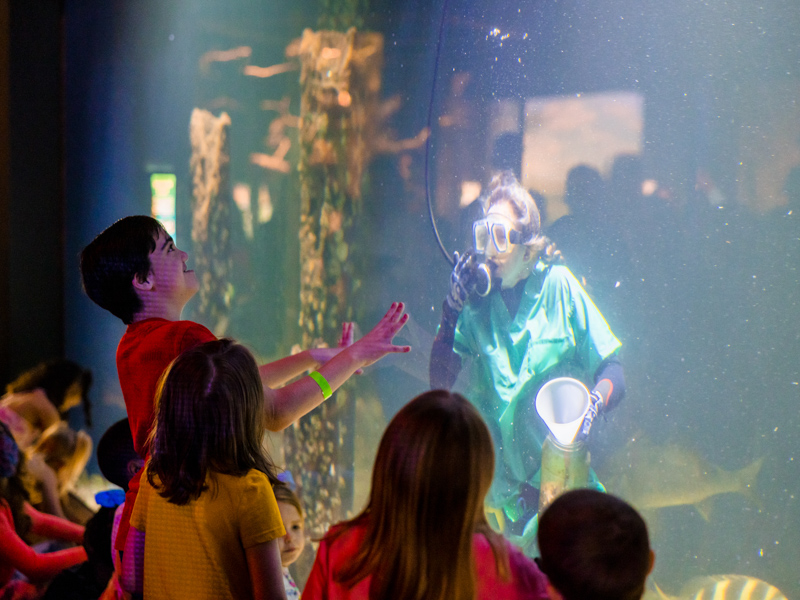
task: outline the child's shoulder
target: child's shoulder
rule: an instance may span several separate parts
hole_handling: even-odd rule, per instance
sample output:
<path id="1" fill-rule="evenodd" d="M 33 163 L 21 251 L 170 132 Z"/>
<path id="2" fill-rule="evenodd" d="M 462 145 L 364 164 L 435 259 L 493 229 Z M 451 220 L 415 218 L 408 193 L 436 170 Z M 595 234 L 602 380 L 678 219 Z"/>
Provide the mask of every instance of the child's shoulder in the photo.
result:
<path id="1" fill-rule="evenodd" d="M 252 468 L 245 475 L 239 476 L 216 473 L 208 475 L 214 479 L 208 481 L 209 489 L 212 493 L 213 502 L 221 502 L 220 506 L 227 505 L 241 514 L 250 515 L 256 519 L 255 515 L 266 515 L 265 519 L 280 521 L 280 514 L 273 490 L 268 477 L 263 473 Z"/>
<path id="2" fill-rule="evenodd" d="M 267 485 L 272 489 L 269 479 L 267 475 L 261 471 L 256 469 L 250 469 L 247 474 L 243 477 L 245 485 L 255 485 L 260 486 Z"/>
<path id="3" fill-rule="evenodd" d="M 269 479 L 266 474 L 256 469 L 250 469 L 246 474 L 239 476 L 217 473 L 213 473 L 213 477 L 227 487 L 234 489 L 243 494 L 255 492 L 262 493 L 266 490 L 269 495 L 274 495 Z"/>
<path id="4" fill-rule="evenodd" d="M 136 322 L 128 326 L 120 342 L 120 348 L 138 347 L 142 344 L 170 347 L 176 344 L 180 350 L 205 342 L 215 340 L 216 336 L 204 326 L 193 321 L 185 320 L 173 321 L 161 318 L 151 318 Z"/>
<path id="5" fill-rule="evenodd" d="M 159 317 L 153 317 L 134 322 L 127 327 L 126 334 L 132 334 L 136 333 L 141 334 L 150 333 L 154 331 L 167 330 L 175 331 L 198 330 L 210 332 L 206 327 L 192 320 L 171 320 Z"/>
<path id="6" fill-rule="evenodd" d="M 551 265 L 547 265 L 542 272 L 544 276 L 544 280 L 542 284 L 542 288 L 565 289 L 571 292 L 575 292 L 583 289 L 579 281 L 567 266 L 562 264 L 555 264 Z"/>

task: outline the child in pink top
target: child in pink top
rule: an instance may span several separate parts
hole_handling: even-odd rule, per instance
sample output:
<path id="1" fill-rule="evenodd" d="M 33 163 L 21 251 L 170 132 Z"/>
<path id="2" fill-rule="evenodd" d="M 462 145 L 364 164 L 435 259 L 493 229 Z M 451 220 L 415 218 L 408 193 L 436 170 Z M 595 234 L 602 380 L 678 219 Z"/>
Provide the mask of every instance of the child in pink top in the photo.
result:
<path id="1" fill-rule="evenodd" d="M 44 554 L 39 554 L 24 541 L 23 536 L 29 532 L 46 537 L 80 544 L 83 539 L 84 528 L 63 519 L 38 512 L 27 503 L 27 496 L 19 476 L 23 467 L 20 452 L 8 428 L 0 422 L 0 541 L 0 596 L 14 598 L 38 598 L 43 594 L 45 583 L 63 570 L 87 560 L 86 550 L 81 546 Z M 14 571 L 18 571 L 27 578 L 28 582 L 18 580 L 12 581 Z"/>

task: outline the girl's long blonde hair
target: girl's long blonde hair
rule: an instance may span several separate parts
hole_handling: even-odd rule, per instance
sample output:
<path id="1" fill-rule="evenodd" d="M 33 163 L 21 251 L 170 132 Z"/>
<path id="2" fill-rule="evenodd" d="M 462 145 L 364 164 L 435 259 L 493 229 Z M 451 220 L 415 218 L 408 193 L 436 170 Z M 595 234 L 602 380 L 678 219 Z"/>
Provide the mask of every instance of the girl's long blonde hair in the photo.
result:
<path id="1" fill-rule="evenodd" d="M 483 504 L 493 476 L 494 452 L 489 431 L 476 409 L 463 396 L 443 390 L 433 390 L 416 397 L 393 418 L 381 440 L 373 470 L 371 492 L 367 507 L 358 517 L 346 523 L 333 534 L 334 538 L 348 528 L 360 525 L 366 527 L 363 544 L 357 554 L 333 576 L 347 587 L 371 575 L 369 600 L 473 600 L 477 591 L 473 551 L 473 536 L 478 532 L 484 534 L 492 546 L 500 575 L 508 577 L 508 559 L 503 539 L 489 529 L 484 515 Z"/>

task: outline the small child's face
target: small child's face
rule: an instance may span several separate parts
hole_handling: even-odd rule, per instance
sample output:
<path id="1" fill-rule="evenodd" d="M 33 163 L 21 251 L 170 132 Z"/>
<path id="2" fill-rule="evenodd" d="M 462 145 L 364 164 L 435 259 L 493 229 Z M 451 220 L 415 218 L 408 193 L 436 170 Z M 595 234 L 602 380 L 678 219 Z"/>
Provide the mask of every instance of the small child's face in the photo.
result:
<path id="1" fill-rule="evenodd" d="M 279 509 L 287 534 L 278 540 L 282 566 L 287 567 L 298 559 L 304 547 L 305 543 L 304 522 L 302 517 L 294 506 L 290 504 L 282 502 L 278 502 Z"/>

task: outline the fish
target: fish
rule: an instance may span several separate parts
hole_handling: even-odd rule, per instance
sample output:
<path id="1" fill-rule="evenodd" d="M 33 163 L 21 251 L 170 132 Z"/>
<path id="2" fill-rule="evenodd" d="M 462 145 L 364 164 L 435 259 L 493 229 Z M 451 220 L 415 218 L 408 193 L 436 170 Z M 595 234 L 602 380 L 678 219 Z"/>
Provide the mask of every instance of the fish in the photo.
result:
<path id="1" fill-rule="evenodd" d="M 787 600 L 786 596 L 776 587 L 760 579 L 743 575 L 731 574 L 725 574 L 693 578 L 683 586 L 679 596 L 671 596 L 666 594 L 656 584 L 655 591 L 647 591 L 642 600 Z"/>
<path id="2" fill-rule="evenodd" d="M 619 452 L 608 460 L 603 471 L 609 476 L 604 480 L 608 491 L 624 499 L 641 511 L 683 505 L 693 505 L 704 519 L 710 520 L 713 496 L 726 493 L 739 493 L 758 504 L 758 499 L 755 493 L 756 480 L 764 459 L 760 458 L 740 470 L 726 471 L 704 459 L 691 449 L 678 444 L 656 445 L 643 437 L 630 442 Z"/>

